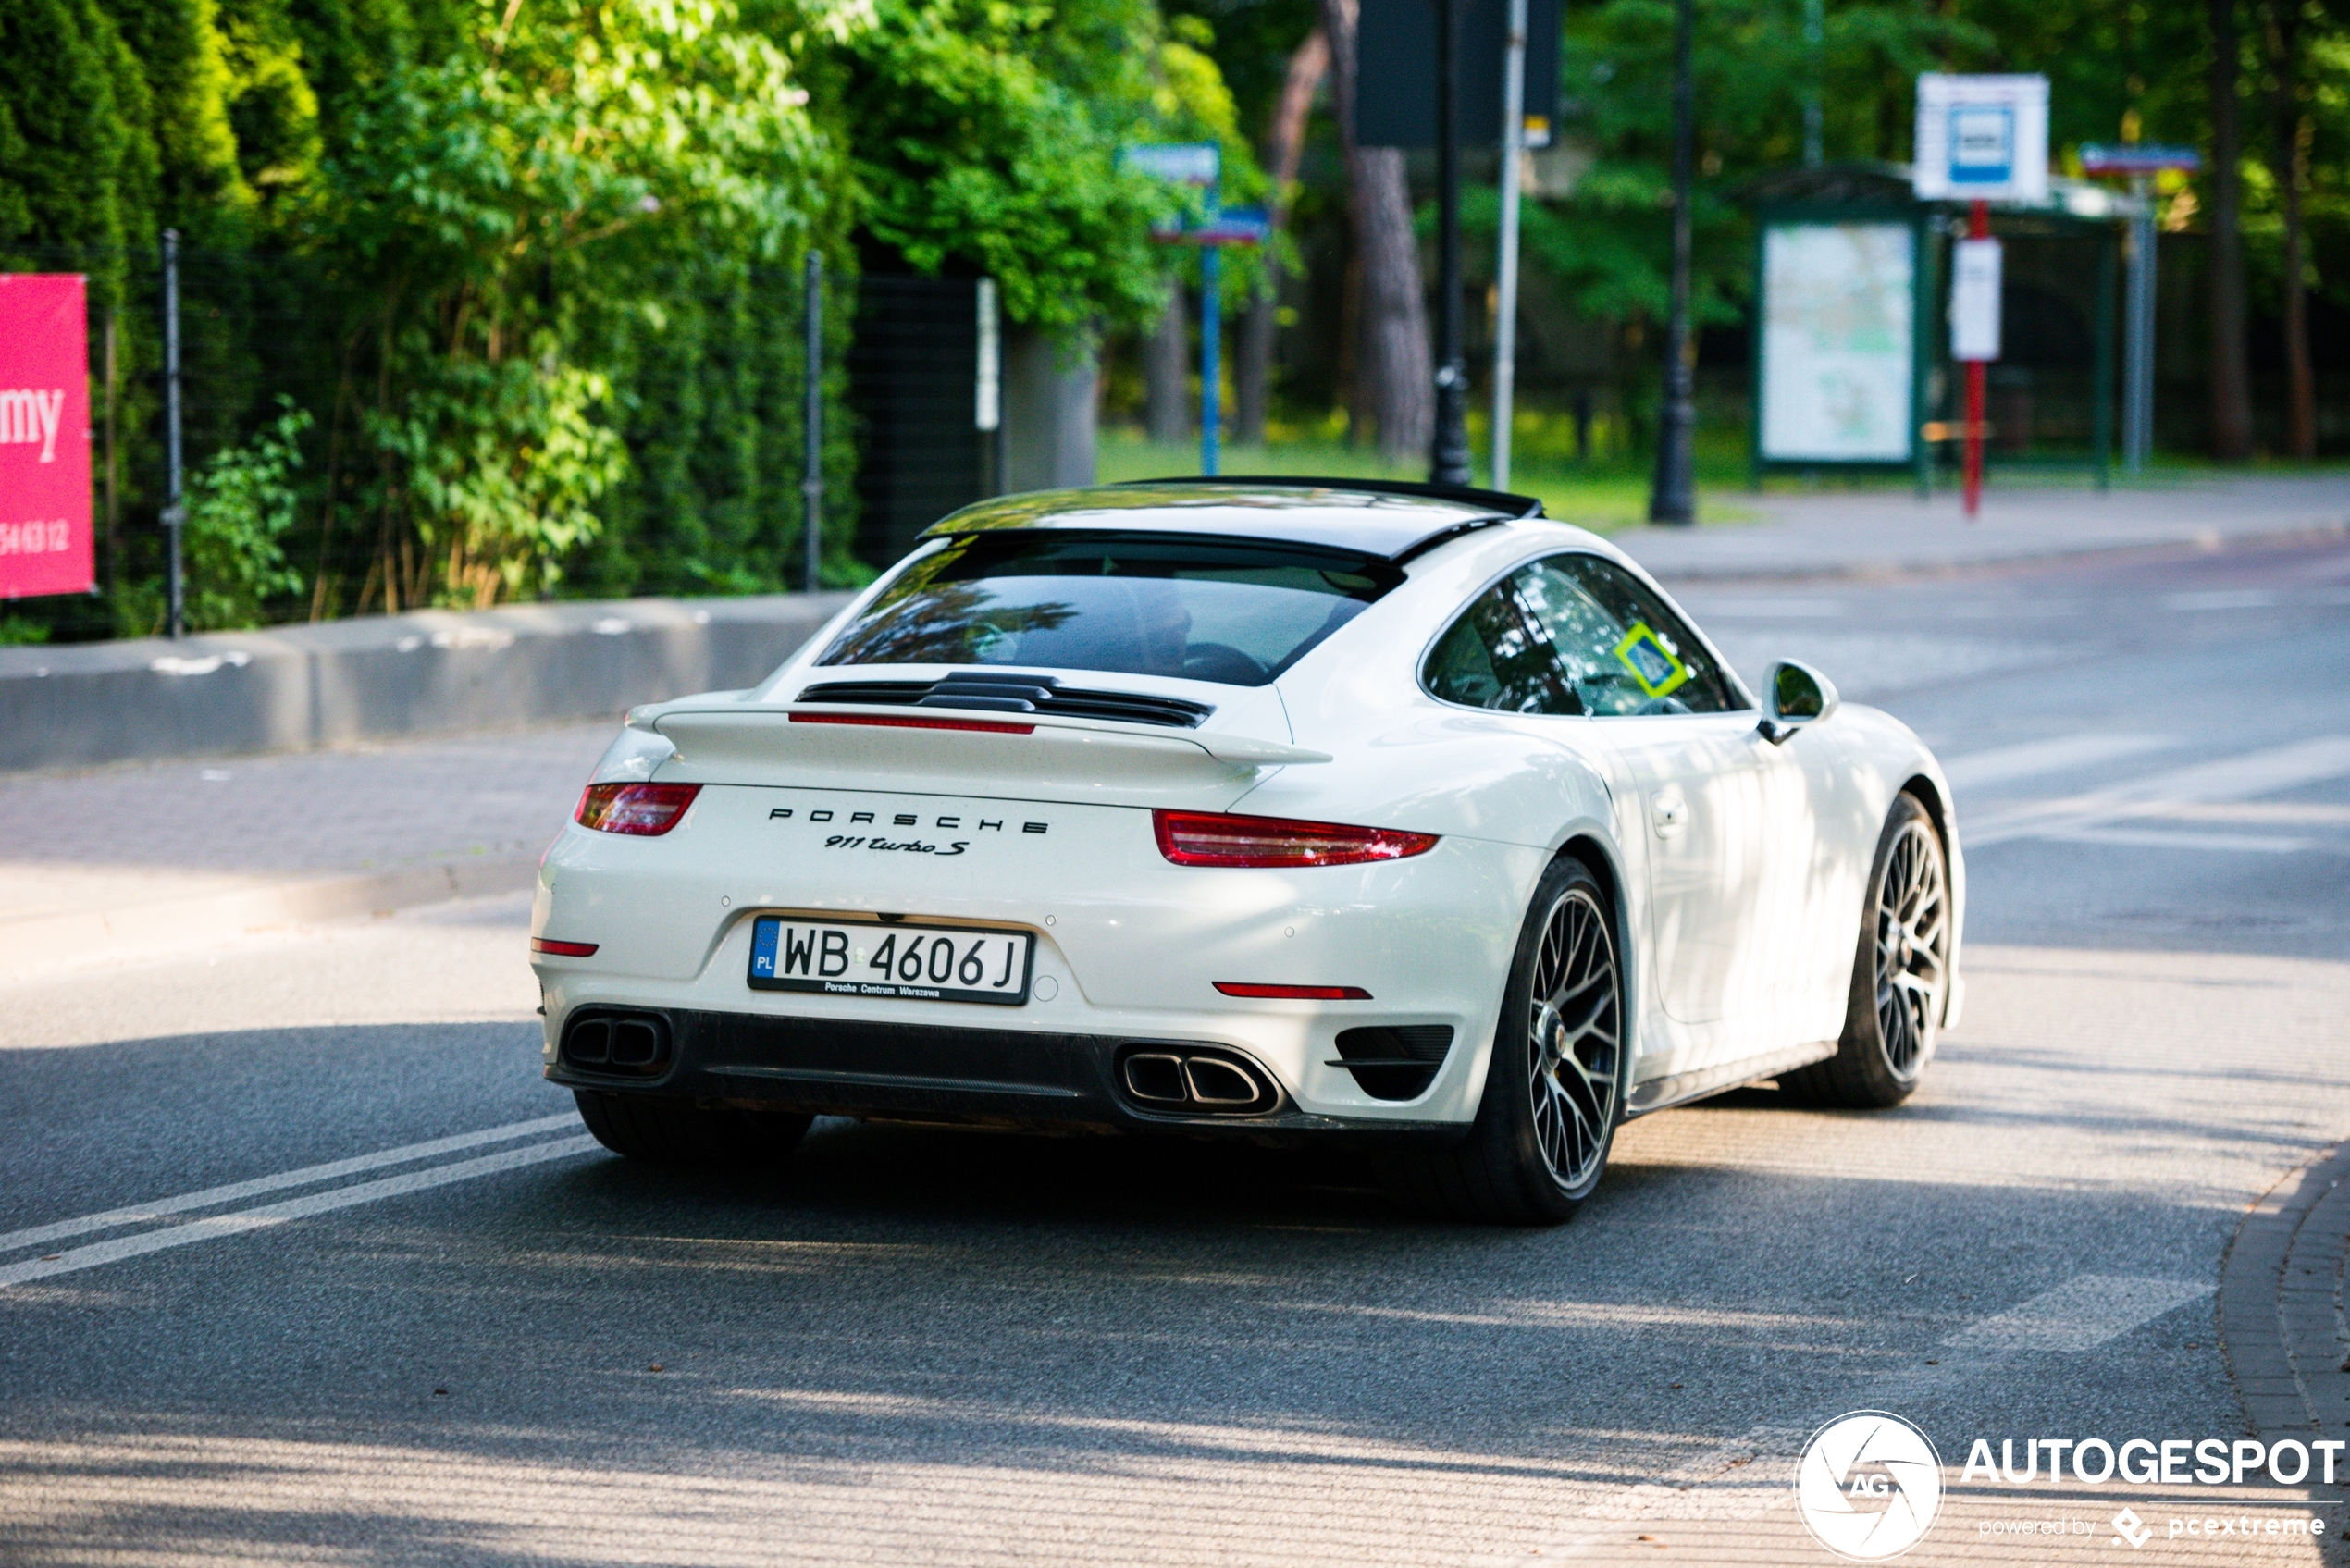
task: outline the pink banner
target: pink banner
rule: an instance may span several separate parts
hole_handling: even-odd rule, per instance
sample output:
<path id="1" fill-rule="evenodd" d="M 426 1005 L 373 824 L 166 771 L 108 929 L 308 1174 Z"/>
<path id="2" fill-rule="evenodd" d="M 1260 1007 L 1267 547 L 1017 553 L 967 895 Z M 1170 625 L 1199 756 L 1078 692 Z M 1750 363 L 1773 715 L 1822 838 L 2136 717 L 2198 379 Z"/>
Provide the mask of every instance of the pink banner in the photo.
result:
<path id="1" fill-rule="evenodd" d="M 0 599 L 87 591 L 94 582 L 85 281 L 81 276 L 0 274 Z"/>

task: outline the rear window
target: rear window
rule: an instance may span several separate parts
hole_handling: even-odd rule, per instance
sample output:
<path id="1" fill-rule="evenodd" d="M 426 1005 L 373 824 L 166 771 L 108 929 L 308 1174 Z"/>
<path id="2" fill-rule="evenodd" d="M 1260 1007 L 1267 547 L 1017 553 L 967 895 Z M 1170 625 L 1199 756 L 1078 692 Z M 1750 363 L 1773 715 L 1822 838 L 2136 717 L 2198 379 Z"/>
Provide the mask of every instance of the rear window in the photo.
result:
<path id="1" fill-rule="evenodd" d="M 820 664 L 948 664 L 1115 672 L 1255 686 L 1270 681 L 1404 579 L 1401 571 L 1379 558 L 1293 546 L 1179 537 L 1037 532 L 982 534 L 956 541 L 905 571 L 824 652 Z"/>

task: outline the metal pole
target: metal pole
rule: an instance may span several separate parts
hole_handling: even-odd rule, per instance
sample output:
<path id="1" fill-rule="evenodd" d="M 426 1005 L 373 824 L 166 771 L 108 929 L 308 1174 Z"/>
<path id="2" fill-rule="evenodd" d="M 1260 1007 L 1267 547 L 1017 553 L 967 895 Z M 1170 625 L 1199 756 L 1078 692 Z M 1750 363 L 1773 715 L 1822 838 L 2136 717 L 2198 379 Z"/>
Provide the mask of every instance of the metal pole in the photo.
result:
<path id="1" fill-rule="evenodd" d="M 812 594 L 821 587 L 822 475 L 822 257 L 812 246 L 805 260 L 805 286 L 803 512 L 804 590 Z"/>
<path id="2" fill-rule="evenodd" d="M 1490 470 L 1493 488 L 1506 490 L 1510 483 L 1514 409 L 1515 350 L 1522 166 L 1524 144 L 1524 84 L 1528 0 L 1510 0 L 1503 95 L 1503 103 L 1493 378 L 1493 402 Z"/>
<path id="3" fill-rule="evenodd" d="M 1001 426 L 1001 359 L 1000 325 L 995 279 L 983 277 L 976 285 L 977 333 L 975 425 L 984 442 L 983 463 L 986 472 L 983 488 L 990 495 L 1003 494 L 1006 489 L 997 439 Z"/>
<path id="4" fill-rule="evenodd" d="M 1983 360 L 1965 360 L 1965 425 L 1963 434 L 1963 478 L 1962 505 L 1964 515 L 1972 521 L 1979 512 L 1984 466 L 1984 433 L 1986 366 Z M 1989 238 L 1987 202 L 1978 199 L 1971 203 L 1968 237 L 1975 241 Z"/>
<path id="5" fill-rule="evenodd" d="M 162 516 L 167 531 L 167 636 L 176 639 L 184 635 L 184 594 L 182 540 L 184 520 L 178 254 L 179 235 L 167 228 L 163 235 L 167 463 L 167 504 Z"/>
<path id="6" fill-rule="evenodd" d="M 1458 0 L 1438 0 L 1437 70 L 1439 140 L 1440 344 L 1435 379 L 1435 410 L 1430 477 L 1437 484 L 1467 485 L 1470 481 L 1466 420 L 1466 377 L 1463 347 L 1459 214 Z"/>
<path id="7" fill-rule="evenodd" d="M 1693 54 L 1693 0 L 1677 0 L 1674 90 L 1673 261 L 1671 308 L 1666 337 L 1664 396 L 1649 519 L 1653 525 L 1691 525 L 1695 523 L 1693 453 L 1694 399 L 1691 331 L 1692 200 L 1694 151 Z"/>
<path id="8" fill-rule="evenodd" d="M 1821 94 L 1821 55 L 1824 43 L 1824 0 L 1805 0 L 1804 38 L 1807 48 L 1807 81 L 1804 106 L 1804 144 L 1803 160 L 1805 167 L 1818 167 L 1824 160 L 1823 135 L 1824 119 Z"/>
<path id="9" fill-rule="evenodd" d="M 1201 347 L 1201 472 L 1205 476 L 1218 475 L 1220 463 L 1220 245 L 1211 242 L 1201 246 L 1201 298 L 1200 319 Z M 1211 198 L 1211 218 L 1216 204 Z"/>
<path id="10" fill-rule="evenodd" d="M 2134 475 L 2142 472 L 2151 455 L 2154 344 L 2153 336 L 2158 239 L 2146 176 L 2133 178 L 2132 188 L 2142 208 L 2133 218 L 2126 305 L 2125 389 L 2123 398 L 2123 451 L 2125 470 Z"/>

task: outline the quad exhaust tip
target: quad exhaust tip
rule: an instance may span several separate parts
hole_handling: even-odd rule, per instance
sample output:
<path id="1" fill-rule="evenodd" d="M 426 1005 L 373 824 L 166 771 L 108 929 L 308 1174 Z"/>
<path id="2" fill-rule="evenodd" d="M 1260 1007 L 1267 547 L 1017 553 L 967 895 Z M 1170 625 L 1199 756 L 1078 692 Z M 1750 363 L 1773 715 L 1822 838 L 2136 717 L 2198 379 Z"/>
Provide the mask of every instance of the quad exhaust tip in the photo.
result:
<path id="1" fill-rule="evenodd" d="M 1280 1092 L 1262 1069 L 1235 1054 L 1214 1050 L 1172 1046 L 1130 1052 L 1122 1060 L 1120 1077 L 1127 1096 L 1141 1108 L 1166 1113 L 1243 1115 L 1268 1111 L 1280 1104 Z"/>
<path id="2" fill-rule="evenodd" d="M 666 1020 L 656 1015 L 600 1013 L 575 1019 L 566 1026 L 562 1043 L 562 1056 L 568 1065 L 589 1072 L 632 1076 L 653 1076 L 665 1067 L 670 1053 Z"/>

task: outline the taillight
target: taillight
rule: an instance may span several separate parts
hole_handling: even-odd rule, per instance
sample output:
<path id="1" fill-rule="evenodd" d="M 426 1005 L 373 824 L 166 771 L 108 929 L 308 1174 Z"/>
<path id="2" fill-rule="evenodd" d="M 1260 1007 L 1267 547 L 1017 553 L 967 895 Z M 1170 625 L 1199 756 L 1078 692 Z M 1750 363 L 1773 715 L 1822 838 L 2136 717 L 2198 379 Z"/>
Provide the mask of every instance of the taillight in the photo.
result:
<path id="1" fill-rule="evenodd" d="M 575 814 L 576 822 L 594 831 L 652 837 L 664 834 L 675 826 L 699 794 L 699 784 L 629 783 L 591 784 L 584 792 Z"/>
<path id="2" fill-rule="evenodd" d="M 1438 835 L 1383 829 L 1248 816 L 1161 809 L 1153 811 L 1157 844 L 1168 861 L 1189 867 L 1280 868 L 1354 864 L 1404 858 L 1426 853 L 1439 842 Z"/>
<path id="3" fill-rule="evenodd" d="M 531 940 L 531 951 L 539 954 L 567 957 L 592 957 L 598 950 L 598 944 L 537 938 Z"/>

